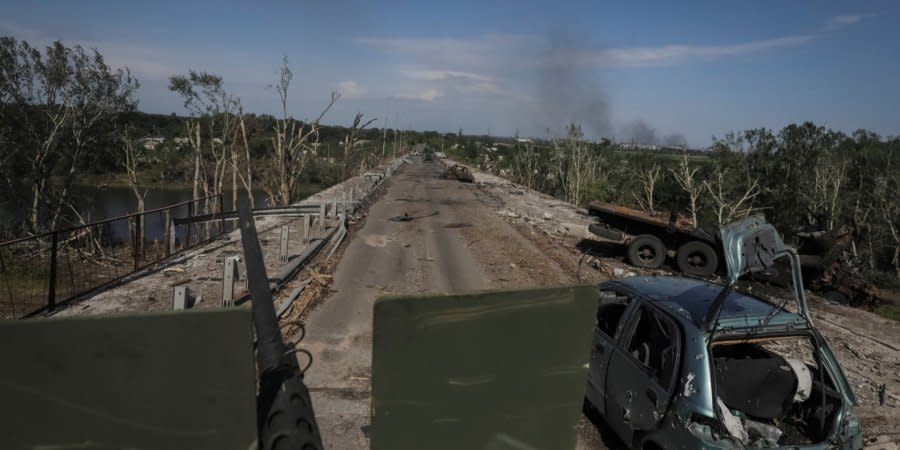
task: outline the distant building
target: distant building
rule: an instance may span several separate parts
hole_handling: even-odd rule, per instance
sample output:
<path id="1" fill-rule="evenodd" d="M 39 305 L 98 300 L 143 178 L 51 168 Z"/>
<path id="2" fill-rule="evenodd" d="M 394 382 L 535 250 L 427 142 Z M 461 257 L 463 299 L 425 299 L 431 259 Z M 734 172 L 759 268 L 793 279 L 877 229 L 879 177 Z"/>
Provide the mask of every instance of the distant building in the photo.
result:
<path id="1" fill-rule="evenodd" d="M 623 149 L 644 150 L 658 150 L 662 148 L 660 145 L 652 144 L 648 144 L 626 143 L 621 143 L 620 145 Z"/>
<path id="2" fill-rule="evenodd" d="M 146 150 L 155 150 L 159 145 L 164 144 L 165 138 L 161 137 L 147 137 L 145 138 L 138 139 L 136 143 Z"/>

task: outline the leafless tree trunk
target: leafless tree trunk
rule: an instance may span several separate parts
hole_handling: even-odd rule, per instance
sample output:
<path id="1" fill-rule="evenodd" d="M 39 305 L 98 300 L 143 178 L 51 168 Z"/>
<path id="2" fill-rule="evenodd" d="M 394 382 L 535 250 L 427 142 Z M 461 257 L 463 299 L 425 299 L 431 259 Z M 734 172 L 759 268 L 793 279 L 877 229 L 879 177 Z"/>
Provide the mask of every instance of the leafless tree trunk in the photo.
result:
<path id="1" fill-rule="evenodd" d="M 839 213 L 839 200 L 841 189 L 846 179 L 846 170 L 847 166 L 846 162 L 838 162 L 828 158 L 819 162 L 813 168 L 813 180 L 812 192 L 806 195 L 813 211 L 818 212 L 826 212 L 828 216 L 828 221 L 825 225 L 829 230 L 834 228 L 835 224 L 835 219 Z"/>
<path id="2" fill-rule="evenodd" d="M 735 184 L 735 180 L 728 176 L 728 170 L 717 166 L 709 180 L 702 183 L 710 195 L 719 225 L 725 224 L 758 211 L 752 204 L 753 200 L 760 194 L 760 188 L 757 179 L 748 180 L 746 188 L 733 193 L 731 187 Z"/>
<path id="3" fill-rule="evenodd" d="M 330 101 L 313 122 L 302 124 L 290 117 L 288 110 L 288 92 L 293 77 L 293 73 L 288 66 L 288 59 L 284 57 L 278 84 L 274 86 L 280 101 L 282 112 L 282 118 L 277 121 L 274 130 L 275 134 L 271 141 L 275 152 L 273 173 L 265 187 L 273 205 L 289 206 L 293 201 L 293 195 L 298 190 L 303 172 L 311 157 L 315 155 L 316 150 L 314 146 L 309 145 L 309 140 L 318 134 L 320 127 L 320 121 L 340 97 L 340 93 L 332 92 Z"/>
<path id="4" fill-rule="evenodd" d="M 535 178 L 539 168 L 539 161 L 538 154 L 535 150 L 533 145 L 527 144 L 513 156 L 513 162 L 516 179 L 530 189 L 536 189 L 535 184 Z"/>
<path id="5" fill-rule="evenodd" d="M 580 126 L 572 124 L 567 127 L 567 135 L 564 140 L 553 140 L 554 153 L 553 157 L 554 169 L 554 177 L 566 201 L 578 205 L 584 201 L 587 187 L 593 182 L 598 182 L 598 178 L 604 175 L 598 170 L 599 162 L 597 156 L 591 153 L 586 143 L 582 140 L 583 134 Z"/>
<path id="6" fill-rule="evenodd" d="M 345 136 L 344 143 L 344 148 L 342 170 L 342 180 L 347 180 L 350 176 L 350 157 L 352 149 L 356 142 L 358 132 L 363 130 L 377 119 L 373 118 L 361 125 L 363 114 L 358 112 L 355 116 L 353 123 L 349 131 Z"/>
<path id="7" fill-rule="evenodd" d="M 243 150 L 242 154 L 244 162 L 244 173 L 240 169 L 240 163 L 237 163 L 233 169 L 238 175 L 248 197 L 251 209 L 255 209 L 255 200 L 252 189 L 253 178 L 252 163 L 250 156 L 250 152 L 242 106 L 238 102 L 238 125 L 235 132 L 240 132 L 240 142 Z M 235 190 L 234 197 L 236 202 L 237 196 L 237 190 Z M 238 142 L 237 136 L 233 142 Z"/>
<path id="8" fill-rule="evenodd" d="M 127 129 L 122 132 L 122 148 L 125 158 L 123 164 L 128 180 L 129 185 L 135 197 L 138 206 L 137 212 L 142 214 L 145 210 L 145 200 L 148 190 L 142 187 L 138 175 L 138 166 L 142 151 L 136 146 L 135 143 Z"/>
<path id="9" fill-rule="evenodd" d="M 698 226 L 698 220 L 697 216 L 698 210 L 698 203 L 700 196 L 703 191 L 703 184 L 696 179 L 696 175 L 700 167 L 691 167 L 687 152 L 683 151 L 681 160 L 677 169 L 669 169 L 678 184 L 685 192 L 688 196 L 689 202 L 689 208 L 691 215 L 691 220 L 694 227 Z"/>
<path id="10" fill-rule="evenodd" d="M 635 199 L 642 209 L 646 210 L 652 213 L 656 211 L 655 207 L 654 196 L 657 183 L 661 180 L 662 170 L 659 164 L 654 162 L 651 166 L 634 171 L 641 185 L 642 189 L 642 195 L 633 194 Z"/>

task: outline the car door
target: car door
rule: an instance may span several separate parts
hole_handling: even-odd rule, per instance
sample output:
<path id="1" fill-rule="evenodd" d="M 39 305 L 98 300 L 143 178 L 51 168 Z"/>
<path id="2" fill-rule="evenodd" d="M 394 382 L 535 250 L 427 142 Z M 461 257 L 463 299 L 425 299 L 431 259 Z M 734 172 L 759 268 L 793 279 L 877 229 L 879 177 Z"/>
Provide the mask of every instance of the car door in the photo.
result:
<path id="1" fill-rule="evenodd" d="M 610 290 L 602 290 L 599 299 L 590 358 L 588 384 L 585 396 L 602 415 L 606 407 L 605 391 L 608 363 L 616 343 L 616 338 L 622 335 L 623 326 L 628 315 L 631 311 L 628 307 L 633 303 L 629 296 Z"/>
<path id="2" fill-rule="evenodd" d="M 643 300 L 634 305 L 635 310 L 624 327 L 625 333 L 619 345 L 615 347 L 608 363 L 605 416 L 609 425 L 613 428 L 626 445 L 632 446 L 635 431 L 652 430 L 657 426 L 665 413 L 673 391 L 681 349 L 680 332 L 675 322 L 659 309 Z"/>

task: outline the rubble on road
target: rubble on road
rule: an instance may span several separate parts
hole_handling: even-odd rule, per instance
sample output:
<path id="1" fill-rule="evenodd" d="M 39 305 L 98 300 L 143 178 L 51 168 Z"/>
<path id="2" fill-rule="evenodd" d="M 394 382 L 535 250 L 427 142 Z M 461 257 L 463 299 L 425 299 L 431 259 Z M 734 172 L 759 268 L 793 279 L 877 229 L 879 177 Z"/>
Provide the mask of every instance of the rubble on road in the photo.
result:
<path id="1" fill-rule="evenodd" d="M 474 178 L 471 172 L 467 167 L 457 164 L 453 164 L 444 171 L 441 177 L 445 179 L 454 179 L 463 182 L 470 183 L 474 183 Z"/>

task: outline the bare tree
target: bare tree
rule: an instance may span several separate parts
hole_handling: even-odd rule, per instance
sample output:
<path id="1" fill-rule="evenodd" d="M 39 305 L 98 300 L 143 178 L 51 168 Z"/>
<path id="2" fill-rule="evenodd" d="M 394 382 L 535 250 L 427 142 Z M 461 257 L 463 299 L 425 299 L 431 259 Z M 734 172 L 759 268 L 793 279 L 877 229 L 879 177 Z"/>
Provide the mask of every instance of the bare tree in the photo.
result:
<path id="1" fill-rule="evenodd" d="M 128 222 L 132 233 L 140 233 L 144 228 L 144 223 L 145 199 L 148 192 L 146 188 L 142 188 L 138 174 L 139 163 L 142 158 L 142 146 L 134 141 L 126 127 L 121 133 L 121 147 L 125 158 L 123 162 L 123 167 L 128 178 L 128 183 L 135 197 L 138 206 L 137 211 L 138 214 L 136 223 Z M 142 254 L 143 250 L 144 242 L 143 238 L 134 239 L 137 248 L 135 248 L 136 254 Z M 96 245 L 94 246 L 102 252 L 102 246 Z"/>
<path id="2" fill-rule="evenodd" d="M 700 197 L 704 189 L 702 182 L 695 177 L 700 167 L 691 167 L 687 152 L 683 150 L 681 159 L 677 168 L 670 171 L 677 183 L 688 196 L 689 202 L 689 210 L 691 214 L 691 221 L 694 226 L 698 226 L 698 220 L 697 216 Z"/>
<path id="3" fill-rule="evenodd" d="M 531 189 L 538 189 L 536 181 L 541 166 L 540 155 L 531 143 L 527 143 L 524 147 L 518 148 L 512 159 L 514 174 L 518 182 Z"/>
<path id="4" fill-rule="evenodd" d="M 641 195 L 633 194 L 635 199 L 642 209 L 646 210 L 652 213 L 656 211 L 655 207 L 654 196 L 657 184 L 661 179 L 662 173 L 662 169 L 658 163 L 654 162 L 651 165 L 637 169 L 633 171 L 641 185 Z"/>
<path id="5" fill-rule="evenodd" d="M 138 206 L 137 212 L 142 214 L 145 210 L 145 201 L 148 190 L 142 186 L 138 174 L 140 160 L 143 158 L 143 152 L 141 147 L 132 137 L 127 127 L 121 133 L 121 148 L 124 155 L 123 168 L 125 171 L 128 179 L 128 183 L 135 197 Z"/>
<path id="6" fill-rule="evenodd" d="M 749 178 L 742 188 L 734 188 L 738 183 L 730 176 L 727 168 L 717 166 L 714 170 L 709 179 L 704 181 L 703 185 L 709 194 L 712 201 L 716 216 L 719 225 L 725 224 L 758 211 L 753 205 L 753 200 L 761 193 L 758 180 Z"/>
<path id="7" fill-rule="evenodd" d="M 288 61 L 285 56 L 280 71 L 280 78 L 274 88 L 279 97 L 282 111 L 282 118 L 277 120 L 274 129 L 275 134 L 272 141 L 275 154 L 273 167 L 264 185 L 264 189 L 269 197 L 273 205 L 288 206 L 293 202 L 294 194 L 298 191 L 303 172 L 311 157 L 315 155 L 316 148 L 310 144 L 310 140 L 318 135 L 321 120 L 339 98 L 340 94 L 332 91 L 329 103 L 313 121 L 307 124 L 302 123 L 292 118 L 288 112 L 288 96 L 289 88 L 293 78 L 293 74 L 288 65 Z"/>
<path id="8" fill-rule="evenodd" d="M 250 150 L 244 118 L 243 107 L 238 99 L 238 112 L 237 116 L 238 124 L 235 128 L 235 132 L 236 136 L 233 140 L 234 145 L 240 144 L 241 151 L 232 150 L 233 162 L 232 172 L 238 176 L 245 191 L 248 197 L 251 209 L 255 209 L 255 199 L 253 193 L 253 176 L 252 161 L 250 155 Z M 233 209 L 237 210 L 237 188 L 234 186 Z M 241 169 L 241 163 L 243 163 L 243 172 Z M 238 139 L 238 133 L 240 138 Z"/>
<path id="9" fill-rule="evenodd" d="M 826 156 L 813 166 L 813 172 L 811 192 L 803 193 L 813 211 L 827 213 L 828 221 L 825 225 L 829 230 L 834 228 L 836 219 L 839 214 L 841 188 L 846 180 L 847 163 L 843 161 L 837 161 L 835 156 L 830 157 Z"/>
<path id="10" fill-rule="evenodd" d="M 554 154 L 554 177 L 557 181 L 566 201 L 579 205 L 585 200 L 587 189 L 590 183 L 598 182 L 602 174 L 599 170 L 599 158 L 593 154 L 587 144 L 583 139 L 583 133 L 581 127 L 575 124 L 570 124 L 567 128 L 566 138 L 562 140 L 557 139 L 553 140 Z"/>
<path id="11" fill-rule="evenodd" d="M 871 204 L 880 213 L 883 224 L 891 243 L 891 260 L 897 279 L 900 280 L 900 204 L 897 200 L 900 196 L 900 175 L 895 172 L 889 174 L 876 177 L 874 181 Z M 873 228 L 869 223 L 869 229 Z"/>
<path id="12" fill-rule="evenodd" d="M 371 119 L 364 123 L 362 123 L 363 113 L 358 112 L 355 116 L 353 123 L 345 137 L 343 144 L 344 148 L 342 168 L 342 180 L 347 180 L 350 176 L 350 160 L 351 152 L 357 140 L 357 134 L 366 128 L 372 123 L 378 119 L 376 118 Z"/>
<path id="13" fill-rule="evenodd" d="M 183 97 L 185 107 L 191 115 L 185 122 L 185 131 L 194 156 L 193 199 L 198 200 L 202 188 L 204 197 L 217 196 L 223 194 L 225 174 L 234 146 L 229 144 L 233 137 L 236 120 L 237 100 L 225 91 L 221 77 L 213 74 L 190 70 L 187 76 L 171 76 L 169 89 Z M 207 200 L 204 204 L 205 212 L 212 212 L 211 204 L 220 209 L 223 205 Z M 206 166 L 211 158 L 213 167 Z"/>

